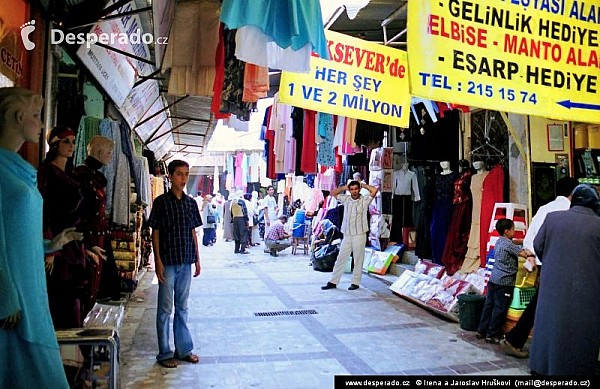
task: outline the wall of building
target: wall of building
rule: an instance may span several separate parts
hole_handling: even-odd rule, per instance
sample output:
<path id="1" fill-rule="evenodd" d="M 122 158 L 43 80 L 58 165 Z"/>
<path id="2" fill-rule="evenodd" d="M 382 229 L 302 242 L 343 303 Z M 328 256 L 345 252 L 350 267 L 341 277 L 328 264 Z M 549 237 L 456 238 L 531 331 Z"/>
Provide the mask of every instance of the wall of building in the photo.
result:
<path id="1" fill-rule="evenodd" d="M 569 127 L 569 122 L 564 121 L 560 121 L 539 117 L 530 116 L 529 119 L 530 137 L 530 141 L 532 162 L 556 163 L 557 159 L 556 158 L 557 154 L 567 154 L 571 160 L 571 135 Z M 563 129 L 563 150 L 549 151 L 548 130 L 548 125 L 560 125 Z"/>

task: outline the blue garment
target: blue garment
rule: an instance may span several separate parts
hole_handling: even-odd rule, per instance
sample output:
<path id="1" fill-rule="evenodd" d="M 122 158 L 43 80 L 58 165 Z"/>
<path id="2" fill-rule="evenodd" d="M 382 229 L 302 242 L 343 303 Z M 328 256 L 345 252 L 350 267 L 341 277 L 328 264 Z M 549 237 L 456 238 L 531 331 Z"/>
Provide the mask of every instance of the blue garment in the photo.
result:
<path id="1" fill-rule="evenodd" d="M 334 138 L 333 117 L 331 114 L 319 113 L 318 127 L 319 135 L 323 138 L 323 142 L 320 143 L 318 151 L 317 162 L 321 165 L 329 167 L 334 167 L 336 163 L 335 153 L 333 145 Z"/>
<path id="2" fill-rule="evenodd" d="M 164 266 L 195 263 L 197 258 L 194 229 L 202 225 L 200 214 L 196 201 L 192 198 L 184 194 L 180 200 L 170 191 L 155 198 L 149 221 L 149 226 L 159 231 L 159 252 L 160 258 Z"/>
<path id="3" fill-rule="evenodd" d="M 192 353 L 193 345 L 193 341 L 187 325 L 188 307 L 188 299 L 191 281 L 191 266 L 188 264 L 181 265 L 165 266 L 163 274 L 164 278 L 163 282 L 159 284 L 156 323 L 158 341 L 159 349 L 159 353 L 156 358 L 160 361 L 173 358 L 175 356 L 178 358 L 184 358 Z M 173 327 L 175 351 L 174 354 L 169 345 L 170 320 L 173 304 L 175 307 L 175 313 L 173 323 Z"/>
<path id="4" fill-rule="evenodd" d="M 49 308 L 44 263 L 44 246 L 42 238 L 42 198 L 37 188 L 37 176 L 35 168 L 16 153 L 0 147 L 0 239 L 0 309 L 0 318 L 5 318 L 21 310 L 22 318 L 16 329 L 6 331 L 0 329 L 0 374 L 4 386 L 13 387 L 34 387 L 31 382 L 49 387 L 68 388 L 62 364 Z"/>
<path id="5" fill-rule="evenodd" d="M 266 35 L 270 36 L 277 45 L 285 49 L 289 47 L 296 51 L 311 43 L 314 52 L 324 59 L 330 59 L 327 41 L 325 37 L 320 4 L 319 0 L 263 0 L 259 1 L 253 0 L 224 0 L 221 9 L 221 20 L 230 31 L 246 25 L 254 25 L 261 29 Z"/>
<path id="6" fill-rule="evenodd" d="M 449 227 L 451 221 L 454 208 L 453 207 L 454 183 L 459 176 L 455 171 L 450 174 L 445 175 L 439 174 L 436 176 L 435 187 L 436 192 L 432 216 L 432 220 L 430 228 L 431 236 L 431 244 L 433 261 L 438 264 L 442 264 L 441 259 L 442 259 Z"/>
<path id="7" fill-rule="evenodd" d="M 113 148 L 113 153 L 111 161 L 100 169 L 100 172 L 105 176 L 107 181 L 106 192 L 106 203 L 105 210 L 107 214 L 112 214 L 114 187 L 118 161 L 118 154 Z M 100 135 L 110 139 L 114 140 L 116 136 L 115 132 L 119 130 L 117 123 L 111 119 L 105 118 L 99 123 Z M 73 166 L 78 166 L 84 162 L 82 161 L 81 163 Z"/>

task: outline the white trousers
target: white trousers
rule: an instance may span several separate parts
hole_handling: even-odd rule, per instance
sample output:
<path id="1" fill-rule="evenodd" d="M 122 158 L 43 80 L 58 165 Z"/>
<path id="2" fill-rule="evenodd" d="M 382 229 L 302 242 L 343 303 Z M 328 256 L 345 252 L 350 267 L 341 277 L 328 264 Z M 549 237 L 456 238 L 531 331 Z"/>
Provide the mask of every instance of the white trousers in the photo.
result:
<path id="1" fill-rule="evenodd" d="M 356 285 L 360 284 L 362 273 L 362 268 L 364 259 L 366 238 L 366 234 L 354 235 L 349 235 L 345 234 L 341 243 L 340 250 L 335 263 L 333 271 L 333 275 L 330 282 L 337 285 L 340 281 L 350 254 L 353 253 L 354 262 L 353 279 L 352 283 Z"/>

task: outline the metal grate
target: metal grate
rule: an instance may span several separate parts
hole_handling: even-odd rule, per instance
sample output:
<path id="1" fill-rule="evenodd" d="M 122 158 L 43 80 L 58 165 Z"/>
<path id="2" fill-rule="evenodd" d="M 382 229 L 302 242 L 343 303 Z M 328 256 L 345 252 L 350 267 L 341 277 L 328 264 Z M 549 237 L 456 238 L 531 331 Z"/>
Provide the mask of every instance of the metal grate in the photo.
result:
<path id="1" fill-rule="evenodd" d="M 282 316 L 291 316 L 302 315 L 317 314 L 317 311 L 313 310 L 314 309 L 310 309 L 308 310 L 299 310 L 283 311 L 261 312 L 256 312 L 253 314 L 257 317 L 261 317 Z"/>

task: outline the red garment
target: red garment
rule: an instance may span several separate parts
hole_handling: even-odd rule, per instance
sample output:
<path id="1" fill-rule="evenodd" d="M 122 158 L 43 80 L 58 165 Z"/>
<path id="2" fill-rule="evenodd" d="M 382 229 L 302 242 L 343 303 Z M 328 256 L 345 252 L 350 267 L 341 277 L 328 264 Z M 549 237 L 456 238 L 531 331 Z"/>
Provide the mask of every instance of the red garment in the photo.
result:
<path id="1" fill-rule="evenodd" d="M 486 267 L 486 248 L 488 240 L 488 232 L 495 204 L 503 202 L 504 176 L 504 171 L 501 165 L 495 165 L 483 181 L 482 200 L 480 219 L 480 259 L 481 267 Z"/>
<path id="2" fill-rule="evenodd" d="M 454 182 L 454 209 L 450 225 L 448 231 L 444 252 L 441 260 L 445 267 L 448 275 L 452 275 L 461 268 L 467 252 L 471 225 L 472 211 L 473 206 L 470 188 L 472 172 L 468 169 Z"/>
<path id="3" fill-rule="evenodd" d="M 274 144 L 275 138 L 275 131 L 271 130 L 265 130 L 265 141 L 267 141 L 268 152 L 267 161 L 267 178 L 276 179 L 275 164 Z"/>
<path id="4" fill-rule="evenodd" d="M 301 170 L 306 174 L 317 173 L 316 152 L 317 154 L 315 135 L 315 123 L 316 111 L 304 110 L 304 121 L 303 144 L 301 162 Z"/>
<path id="5" fill-rule="evenodd" d="M 219 30 L 219 41 L 215 56 L 215 63 L 216 71 L 213 86 L 213 97 L 211 105 L 211 111 L 216 119 L 222 119 L 227 118 L 231 115 L 220 112 L 221 97 L 224 80 L 224 65 L 225 58 L 223 30 L 224 26 L 221 22 Z"/>

